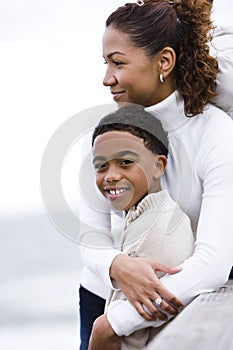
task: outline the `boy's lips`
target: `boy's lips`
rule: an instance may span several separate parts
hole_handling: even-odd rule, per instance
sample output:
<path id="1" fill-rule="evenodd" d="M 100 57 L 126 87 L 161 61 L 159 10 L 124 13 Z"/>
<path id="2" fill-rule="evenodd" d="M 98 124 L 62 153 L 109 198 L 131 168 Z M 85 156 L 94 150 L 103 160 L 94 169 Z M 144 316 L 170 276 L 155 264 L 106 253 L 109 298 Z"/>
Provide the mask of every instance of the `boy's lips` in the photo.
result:
<path id="1" fill-rule="evenodd" d="M 112 201 L 117 199 L 125 194 L 129 189 L 125 187 L 107 187 L 109 188 L 104 188 L 104 192 L 106 193 L 108 198 Z"/>

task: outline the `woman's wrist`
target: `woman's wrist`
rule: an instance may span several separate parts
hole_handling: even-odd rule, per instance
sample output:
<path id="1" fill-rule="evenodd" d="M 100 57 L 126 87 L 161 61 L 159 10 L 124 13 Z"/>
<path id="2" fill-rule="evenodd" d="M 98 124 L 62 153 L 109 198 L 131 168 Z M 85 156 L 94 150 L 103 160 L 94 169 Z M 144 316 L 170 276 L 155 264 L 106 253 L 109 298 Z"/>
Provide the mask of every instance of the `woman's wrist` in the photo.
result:
<path id="1" fill-rule="evenodd" d="M 117 255 L 113 260 L 109 270 L 109 274 L 112 280 L 113 280 L 117 281 L 119 276 L 119 272 L 127 259 L 129 259 L 129 258 L 126 254 L 122 253 L 121 253 Z"/>

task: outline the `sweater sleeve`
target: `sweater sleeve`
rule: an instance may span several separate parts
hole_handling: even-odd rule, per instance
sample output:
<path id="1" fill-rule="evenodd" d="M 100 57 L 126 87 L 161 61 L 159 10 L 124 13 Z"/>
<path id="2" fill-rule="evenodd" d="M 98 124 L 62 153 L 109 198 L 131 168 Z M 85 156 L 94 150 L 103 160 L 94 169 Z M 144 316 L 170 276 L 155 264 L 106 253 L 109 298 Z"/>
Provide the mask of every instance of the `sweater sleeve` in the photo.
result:
<path id="1" fill-rule="evenodd" d="M 206 138 L 204 144 L 209 146 L 199 152 L 199 162 L 198 175 L 202 180 L 203 190 L 201 210 L 197 230 L 194 254 L 182 264 L 182 271 L 173 275 L 166 275 L 160 279 L 165 287 L 182 300 L 185 305 L 192 301 L 200 293 L 212 291 L 218 288 L 227 281 L 233 261 L 233 217 L 232 213 L 233 191 L 233 130 L 230 118 L 227 126 L 223 131 L 222 139 L 217 142 L 211 142 Z M 130 334 L 135 331 L 150 326 L 157 326 L 161 325 L 161 321 L 150 322 L 146 321 L 142 318 L 128 301 L 118 301 L 110 305 L 108 312 L 108 319 L 116 333 L 121 336 Z M 210 135 L 211 139 L 215 139 L 215 135 Z"/>
<path id="2" fill-rule="evenodd" d="M 217 58 L 218 62 L 219 69 L 216 82 L 217 82 L 217 90 L 218 96 L 214 99 L 213 103 L 222 109 L 229 114 L 232 119 L 233 117 L 233 88 L 232 84 L 233 74 L 233 27 L 217 27 L 214 33 L 213 39 L 210 45 L 210 52 L 213 56 Z"/>
<path id="3" fill-rule="evenodd" d="M 113 288 L 112 281 L 109 275 L 109 269 L 114 258 L 122 252 L 114 248 L 114 243 L 111 225 L 112 225 L 112 218 L 110 204 L 99 192 L 95 184 L 95 177 L 94 168 L 92 163 L 91 142 L 91 132 L 82 141 L 81 149 L 82 153 L 82 166 L 80 167 L 79 178 L 78 199 L 77 208 L 79 220 L 78 240 L 81 255 L 83 263 L 95 274 L 100 281 Z"/>

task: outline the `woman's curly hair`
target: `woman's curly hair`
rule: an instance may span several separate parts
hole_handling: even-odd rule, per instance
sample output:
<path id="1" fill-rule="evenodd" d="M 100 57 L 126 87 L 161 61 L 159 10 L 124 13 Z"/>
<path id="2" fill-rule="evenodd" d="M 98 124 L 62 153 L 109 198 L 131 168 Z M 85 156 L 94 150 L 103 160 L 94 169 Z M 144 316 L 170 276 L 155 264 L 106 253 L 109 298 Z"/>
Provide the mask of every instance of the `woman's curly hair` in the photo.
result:
<path id="1" fill-rule="evenodd" d="M 176 54 L 176 63 L 174 71 L 175 75 L 175 87 L 182 95 L 184 99 L 185 109 L 185 115 L 192 116 L 202 113 L 205 105 L 213 99 L 216 95 L 216 78 L 218 70 L 217 60 L 210 55 L 208 43 L 212 38 L 213 25 L 210 18 L 210 10 L 211 6 L 207 0 L 177 0 L 173 1 L 163 0 L 144 0 L 144 5 L 140 6 L 136 3 L 128 3 L 118 9 L 109 16 L 106 22 L 107 28 L 109 25 L 129 35 L 132 45 L 144 49 L 148 56 L 153 56 L 167 46 L 173 48 Z"/>

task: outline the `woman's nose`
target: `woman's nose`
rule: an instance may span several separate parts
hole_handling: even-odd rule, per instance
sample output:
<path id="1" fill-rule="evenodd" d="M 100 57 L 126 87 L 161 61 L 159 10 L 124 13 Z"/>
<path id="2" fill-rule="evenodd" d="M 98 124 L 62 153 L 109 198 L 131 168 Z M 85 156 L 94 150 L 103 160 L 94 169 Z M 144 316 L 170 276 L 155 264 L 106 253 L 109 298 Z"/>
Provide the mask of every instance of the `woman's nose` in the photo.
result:
<path id="1" fill-rule="evenodd" d="M 103 81 L 103 85 L 106 86 L 112 86 L 116 84 L 117 82 L 116 78 L 112 71 L 112 70 L 113 69 L 107 68 Z"/>

